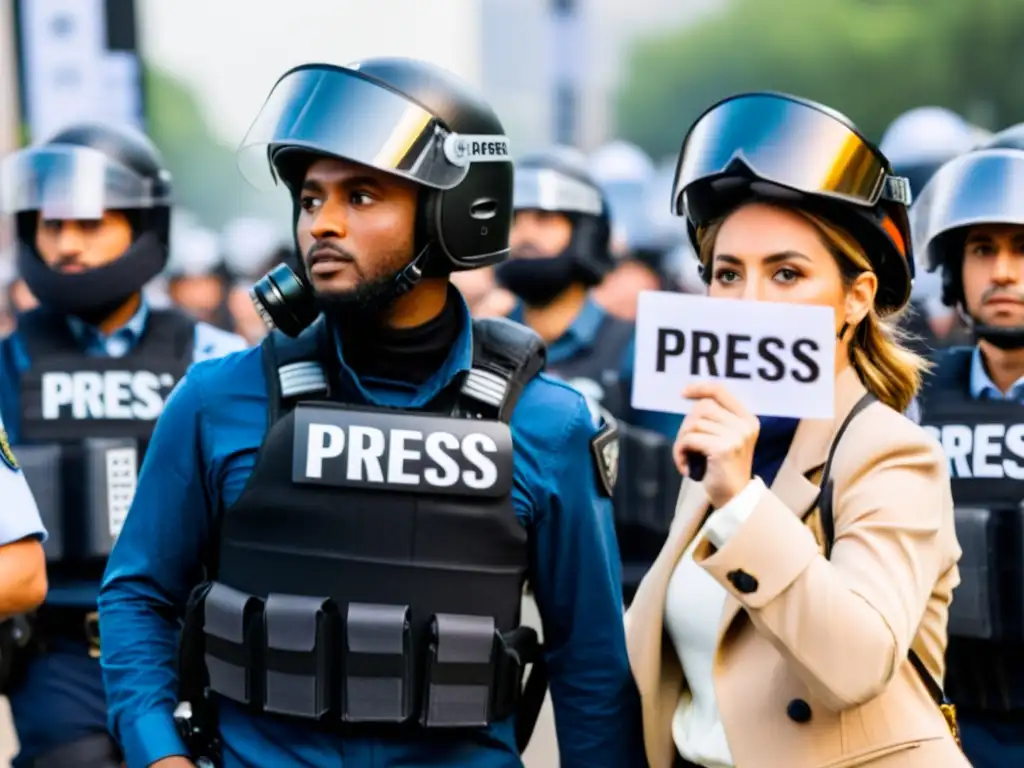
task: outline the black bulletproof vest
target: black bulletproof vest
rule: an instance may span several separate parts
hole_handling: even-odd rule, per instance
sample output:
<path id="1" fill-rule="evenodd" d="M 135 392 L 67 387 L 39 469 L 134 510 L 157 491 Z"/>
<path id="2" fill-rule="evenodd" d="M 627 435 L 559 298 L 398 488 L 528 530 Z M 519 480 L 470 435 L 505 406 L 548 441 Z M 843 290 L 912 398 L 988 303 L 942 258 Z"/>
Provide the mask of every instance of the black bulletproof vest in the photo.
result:
<path id="1" fill-rule="evenodd" d="M 585 395 L 595 400 L 615 418 L 622 418 L 628 406 L 629 393 L 624 392 L 620 381 L 623 361 L 626 349 L 633 337 L 634 327 L 632 323 L 621 320 L 607 314 L 602 321 L 592 345 L 571 358 L 548 364 L 549 370 L 578 389 Z"/>
<path id="2" fill-rule="evenodd" d="M 528 564 L 526 531 L 517 519 L 512 502 L 513 447 L 508 421 L 523 386 L 544 366 L 544 346 L 532 332 L 504 319 L 474 322 L 474 367 L 458 387 L 422 411 L 349 406 L 332 397 L 333 349 L 321 320 L 294 341 L 274 332 L 263 344 L 270 399 L 269 427 L 249 481 L 238 500 L 223 512 L 213 582 L 204 599 L 205 661 L 210 689 L 255 710 L 330 723 L 477 727 L 514 710 L 509 691 L 518 689 L 522 669 L 512 670 L 516 654 L 506 648 L 518 627 L 521 597 Z"/>
<path id="3" fill-rule="evenodd" d="M 106 558 L 134 495 L 137 471 L 157 419 L 172 388 L 183 377 L 193 358 L 195 323 L 178 311 L 155 311 L 149 316 L 144 334 L 129 354 L 119 359 L 84 355 L 64 316 L 38 308 L 19 317 L 17 330 L 27 349 L 31 367 L 20 376 L 20 443 L 17 454 L 50 536 L 44 546 L 48 559 L 54 563 L 72 564 Z"/>
<path id="4" fill-rule="evenodd" d="M 950 608 L 947 688 L 958 705 L 987 710 L 1001 710 L 1024 706 L 1024 664 L 1021 660 L 1024 631 L 1024 514 L 1020 508 L 1024 493 L 1024 407 L 1017 403 L 998 400 L 974 400 L 970 395 L 971 348 L 958 348 L 941 353 L 935 371 L 929 378 L 921 397 L 921 425 L 938 440 L 947 456 L 954 502 L 957 537 L 963 552 L 959 565 L 961 580 Z"/>

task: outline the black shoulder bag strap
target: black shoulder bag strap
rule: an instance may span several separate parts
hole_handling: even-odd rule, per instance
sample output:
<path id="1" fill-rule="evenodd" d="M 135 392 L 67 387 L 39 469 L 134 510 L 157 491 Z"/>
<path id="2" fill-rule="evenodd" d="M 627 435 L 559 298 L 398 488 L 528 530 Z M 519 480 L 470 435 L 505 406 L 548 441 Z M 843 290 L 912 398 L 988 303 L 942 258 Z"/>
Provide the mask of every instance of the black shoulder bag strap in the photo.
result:
<path id="1" fill-rule="evenodd" d="M 874 395 L 867 393 L 857 402 L 839 428 L 832 442 L 820 482 L 820 489 L 816 504 L 823 533 L 825 554 L 826 559 L 830 559 L 835 539 L 835 524 L 833 512 L 834 485 L 830 475 L 833 459 L 843 434 L 858 415 L 877 400 Z M 913 649 L 909 649 L 908 658 L 944 717 L 955 740 L 960 746 L 960 736 L 955 707 L 945 694 L 942 688 L 930 673 Z"/>

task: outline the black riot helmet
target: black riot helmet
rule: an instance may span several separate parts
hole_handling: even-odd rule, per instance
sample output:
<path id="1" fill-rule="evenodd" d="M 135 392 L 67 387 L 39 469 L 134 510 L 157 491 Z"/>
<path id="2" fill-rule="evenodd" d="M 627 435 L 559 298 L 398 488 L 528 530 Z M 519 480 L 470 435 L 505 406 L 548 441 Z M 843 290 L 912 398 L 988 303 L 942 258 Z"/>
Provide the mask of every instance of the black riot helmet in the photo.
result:
<path id="1" fill-rule="evenodd" d="M 572 238 L 563 255 L 575 262 L 579 281 L 587 285 L 597 285 L 614 266 L 609 250 L 611 231 L 609 207 L 601 189 L 589 172 L 585 155 L 569 147 L 556 146 L 544 151 L 522 156 L 515 165 L 514 208 L 516 212 L 530 210 L 564 214 L 573 224 Z"/>
<path id="2" fill-rule="evenodd" d="M 376 57 L 343 67 L 315 63 L 290 70 L 277 82 L 239 149 L 239 166 L 248 180 L 258 187 L 272 186 L 279 180 L 289 188 L 297 207 L 299 188 L 310 163 L 319 156 L 344 159 L 411 180 L 419 185 L 420 195 L 415 226 L 415 253 L 410 263 L 397 275 L 389 300 L 410 290 L 424 274 L 439 275 L 496 264 L 506 258 L 512 217 L 513 171 L 508 139 L 494 110 L 466 85 L 445 70 L 421 61 Z M 316 315 L 314 296 L 303 266 L 298 275 L 282 264 L 254 286 L 253 299 L 264 320 L 289 335 L 297 335 Z"/>
<path id="3" fill-rule="evenodd" d="M 128 127 L 83 122 L 65 128 L 45 142 L 11 154 L 0 166 L 0 204 L 5 212 L 16 216 L 19 272 L 42 305 L 96 322 L 129 298 L 163 270 L 168 258 L 172 180 L 156 147 L 146 136 Z M 112 263 L 76 273 L 66 273 L 48 268 L 35 247 L 38 218 L 61 221 L 102 219 L 107 211 L 124 212 L 132 228 L 132 242 L 128 249 Z"/>
<path id="4" fill-rule="evenodd" d="M 845 116 L 820 104 L 785 94 L 759 92 L 732 96 L 712 106 L 698 118 L 685 138 L 677 165 L 671 203 L 675 214 L 686 217 L 691 241 L 698 250 L 702 229 L 749 200 L 765 200 L 793 204 L 824 217 L 852 234 L 863 246 L 880 281 L 875 301 L 877 311 L 883 315 L 899 310 L 908 302 L 914 273 L 908 214 L 910 195 L 908 179 L 896 176 L 885 156 L 859 132 Z M 710 282 L 709 270 L 704 270 L 704 280 Z"/>
<path id="5" fill-rule="evenodd" d="M 929 272 L 941 269 L 944 303 L 957 308 L 976 336 L 1002 348 L 1024 348 L 1024 327 L 991 326 L 979 322 L 969 314 L 964 295 L 963 280 L 964 245 L 971 227 L 986 224 L 1006 224 L 1024 227 L 1024 150 L 999 148 L 977 150 L 960 156 L 943 165 L 934 175 L 915 202 L 911 211 L 916 250 L 924 268 Z"/>

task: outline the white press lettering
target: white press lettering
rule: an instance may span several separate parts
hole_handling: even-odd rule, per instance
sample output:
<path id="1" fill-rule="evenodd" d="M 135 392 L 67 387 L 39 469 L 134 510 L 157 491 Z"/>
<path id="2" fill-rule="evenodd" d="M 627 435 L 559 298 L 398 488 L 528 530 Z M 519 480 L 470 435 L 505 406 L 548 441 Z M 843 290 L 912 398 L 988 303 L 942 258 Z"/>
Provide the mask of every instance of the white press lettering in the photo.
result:
<path id="1" fill-rule="evenodd" d="M 102 372 L 90 371 L 62 372 L 52 371 L 44 373 L 41 378 L 41 410 L 43 419 L 53 420 L 70 415 L 73 419 L 154 420 L 159 417 L 164 405 L 164 390 L 172 389 L 174 381 L 168 373 L 160 376 L 148 371 L 109 370 Z"/>
<path id="2" fill-rule="evenodd" d="M 428 435 L 425 442 L 425 453 L 438 466 L 425 468 L 424 477 L 429 484 L 436 487 L 450 487 L 459 481 L 459 464 L 445 451 L 457 451 L 459 447 L 459 441 L 453 434 L 445 432 L 436 432 Z"/>
<path id="3" fill-rule="evenodd" d="M 421 431 L 400 429 L 391 429 L 390 434 L 390 447 L 388 459 L 388 466 L 387 481 L 391 483 L 411 485 L 419 484 L 419 476 L 405 471 L 405 461 L 415 461 L 420 459 L 421 451 L 406 448 L 406 441 L 423 441 L 423 435 Z"/>
<path id="4" fill-rule="evenodd" d="M 344 448 L 345 440 L 345 433 L 341 428 L 333 425 L 319 424 L 310 424 L 307 439 L 306 466 L 305 471 L 307 477 L 319 479 L 323 477 L 323 460 L 340 456 Z"/>
<path id="5" fill-rule="evenodd" d="M 131 373 L 127 371 L 110 371 L 103 377 L 105 410 L 107 418 L 116 419 L 132 419 L 132 412 L 131 405 L 132 395 L 131 391 L 132 377 Z"/>
<path id="6" fill-rule="evenodd" d="M 942 430 L 942 438 L 941 442 L 944 452 L 951 463 L 953 476 L 961 478 L 971 478 L 971 473 L 967 457 L 971 453 L 973 433 L 969 427 L 962 425 L 945 425 Z"/>
<path id="7" fill-rule="evenodd" d="M 485 489 L 495 484 L 498 476 L 497 468 L 494 462 L 483 453 L 497 453 L 498 449 L 497 445 L 493 439 L 487 435 L 474 433 L 464 437 L 461 444 L 461 450 L 466 459 L 477 468 L 478 472 L 467 470 L 463 472 L 463 482 L 471 488 L 479 490 Z"/>
<path id="8" fill-rule="evenodd" d="M 60 407 L 71 404 L 74 385 L 70 374 L 62 372 L 47 372 L 42 375 L 41 387 L 42 391 L 42 415 L 44 419 L 53 420 L 60 418 Z"/>
<path id="9" fill-rule="evenodd" d="M 1024 459 L 1024 424 L 1013 424 L 1006 430 L 1005 443 L 1008 451 L 1019 459 Z M 1003 465 L 1005 476 L 1015 480 L 1024 480 L 1024 466 L 1010 458 L 1004 458 Z"/>
<path id="10" fill-rule="evenodd" d="M 158 418 L 163 408 L 163 399 L 160 393 L 161 384 L 159 378 L 153 373 L 146 371 L 141 371 L 134 374 L 132 384 L 132 391 L 137 401 L 132 405 L 135 418 L 142 420 L 150 420 Z"/>
<path id="11" fill-rule="evenodd" d="M 94 372 L 78 372 L 74 377 L 74 389 L 72 409 L 73 416 L 77 419 L 94 418 L 104 418 L 105 410 L 103 406 L 103 378 L 101 374 Z"/>
<path id="12" fill-rule="evenodd" d="M 374 428 L 353 425 L 349 429 L 349 445 L 346 478 L 351 481 L 365 481 L 380 483 L 385 482 L 380 460 L 385 450 L 385 437 L 382 431 Z M 362 475 L 365 468 L 366 476 Z"/>
<path id="13" fill-rule="evenodd" d="M 974 434 L 974 449 L 972 453 L 972 470 L 975 478 L 1002 478 L 1002 469 L 1000 464 L 989 460 L 1001 456 L 1001 444 L 1005 431 L 1005 426 L 1001 424 L 980 424 L 975 427 Z"/>

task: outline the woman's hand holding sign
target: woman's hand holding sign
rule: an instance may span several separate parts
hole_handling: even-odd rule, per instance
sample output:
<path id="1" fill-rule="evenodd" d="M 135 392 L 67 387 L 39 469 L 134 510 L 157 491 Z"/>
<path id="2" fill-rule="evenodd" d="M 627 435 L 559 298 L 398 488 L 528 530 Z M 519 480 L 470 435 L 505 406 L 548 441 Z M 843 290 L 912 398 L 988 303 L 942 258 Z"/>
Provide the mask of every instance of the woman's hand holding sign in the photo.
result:
<path id="1" fill-rule="evenodd" d="M 677 468 L 684 476 L 688 475 L 687 453 L 701 454 L 706 457 L 706 467 L 702 481 L 709 499 L 716 508 L 722 507 L 735 497 L 750 482 L 754 450 L 760 428 L 760 422 L 720 382 L 704 382 L 687 386 L 682 397 L 697 401 L 681 426 L 674 448 L 674 457 Z"/>

